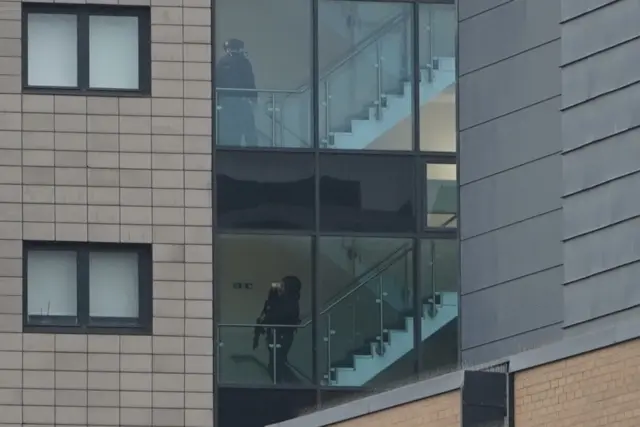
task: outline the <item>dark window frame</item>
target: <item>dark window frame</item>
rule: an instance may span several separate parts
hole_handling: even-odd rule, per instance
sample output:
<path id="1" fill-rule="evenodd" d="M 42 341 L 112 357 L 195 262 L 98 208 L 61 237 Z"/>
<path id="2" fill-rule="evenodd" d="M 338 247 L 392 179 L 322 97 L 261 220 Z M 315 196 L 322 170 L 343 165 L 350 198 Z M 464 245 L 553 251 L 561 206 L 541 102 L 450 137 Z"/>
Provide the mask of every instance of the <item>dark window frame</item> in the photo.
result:
<path id="1" fill-rule="evenodd" d="M 24 93 L 46 93 L 114 96 L 145 96 L 151 94 L 151 40 L 150 7 L 138 6 L 122 6 L 82 4 L 22 3 L 22 85 Z M 29 85 L 28 78 L 29 63 L 28 56 L 28 38 L 29 34 L 28 21 L 28 14 L 54 14 L 75 15 L 77 19 L 77 87 L 34 86 Z M 89 22 L 90 16 L 109 16 L 136 17 L 138 21 L 138 89 L 114 88 L 92 88 L 89 81 L 90 71 L 89 30 Z"/>
<path id="2" fill-rule="evenodd" d="M 107 334 L 151 335 L 152 330 L 152 309 L 153 305 L 152 278 L 152 250 L 150 244 L 75 242 L 43 241 L 23 241 L 23 332 L 48 333 Z M 71 322 L 67 319 L 57 322 L 51 317 L 30 316 L 28 312 L 28 261 L 29 253 L 36 251 L 64 251 L 75 252 L 77 265 L 77 304 L 76 321 Z M 91 319 L 90 314 L 90 308 L 89 257 L 90 253 L 126 253 L 134 253 L 138 254 L 138 315 L 137 319 L 109 318 Z"/>

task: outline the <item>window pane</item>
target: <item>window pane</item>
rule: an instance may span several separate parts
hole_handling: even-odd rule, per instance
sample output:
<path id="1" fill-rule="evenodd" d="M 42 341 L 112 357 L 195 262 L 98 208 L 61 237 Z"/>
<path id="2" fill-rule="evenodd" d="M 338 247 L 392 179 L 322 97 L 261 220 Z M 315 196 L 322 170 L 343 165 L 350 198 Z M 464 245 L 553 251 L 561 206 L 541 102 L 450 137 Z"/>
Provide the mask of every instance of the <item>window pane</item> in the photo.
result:
<path id="1" fill-rule="evenodd" d="M 89 46 L 90 54 L 90 88 L 139 89 L 139 59 L 138 18 L 130 16 L 90 16 Z"/>
<path id="2" fill-rule="evenodd" d="M 322 230 L 331 231 L 366 231 L 389 232 L 408 232 L 415 229 L 414 214 L 414 184 L 413 159 L 401 157 L 346 155 L 334 155 L 328 154 L 320 157 L 320 225 Z"/>
<path id="3" fill-rule="evenodd" d="M 77 70 L 78 66 L 77 59 L 77 19 L 75 15 L 52 14 L 41 14 L 29 13 L 28 18 L 28 85 L 33 86 L 68 87 L 77 87 Z"/>
<path id="4" fill-rule="evenodd" d="M 263 147 L 310 147 L 311 62 L 311 0 L 216 0 L 215 11 L 216 46 L 214 54 L 215 68 L 215 85 L 217 96 L 216 120 L 217 126 L 216 144 L 228 146 Z"/>
<path id="5" fill-rule="evenodd" d="M 457 180 L 457 166 L 454 164 L 427 164 L 426 169 L 427 213 L 426 226 L 432 228 L 457 228 L 457 197 L 458 193 Z"/>
<path id="6" fill-rule="evenodd" d="M 319 97 L 321 148 L 349 149 L 412 150 L 412 101 L 413 97 L 412 70 L 412 5 L 408 3 L 321 0 L 319 4 L 319 44 L 320 88 Z M 426 80 L 421 86 L 421 90 L 430 90 Z"/>
<path id="7" fill-rule="evenodd" d="M 76 253 L 72 251 L 46 251 L 34 250 L 29 251 L 27 265 L 28 283 L 27 287 L 28 311 L 28 316 L 70 316 L 75 317 L 77 313 L 77 262 Z"/>
<path id="8" fill-rule="evenodd" d="M 220 320 L 218 336 L 220 344 L 218 381 L 227 384 L 246 384 L 259 385 L 290 384 L 303 385 L 312 383 L 313 372 L 312 368 L 311 275 L 312 258 L 310 237 L 297 236 L 247 235 L 220 235 L 217 240 L 216 255 L 216 297 L 219 303 L 217 312 Z M 272 291 L 272 283 L 283 284 L 282 291 Z M 256 322 L 265 326 L 256 331 Z M 267 327 L 274 324 L 283 326 Z"/>
<path id="9" fill-rule="evenodd" d="M 218 227 L 223 228 L 266 229 L 314 229 L 314 198 L 313 156 L 306 154 L 219 152 L 216 156 Z"/>
<path id="10" fill-rule="evenodd" d="M 318 254 L 318 270 L 320 274 L 318 297 L 320 306 L 318 354 L 322 385 L 341 387 L 381 386 L 390 382 L 409 377 L 415 370 L 416 354 L 414 350 L 413 324 L 413 244 L 411 239 L 344 237 L 320 237 Z"/>
<path id="11" fill-rule="evenodd" d="M 89 257 L 90 289 L 90 317 L 105 317 L 138 318 L 139 298 L 138 292 L 139 286 L 138 263 L 138 257 L 136 253 L 92 252 Z"/>
<path id="12" fill-rule="evenodd" d="M 419 40 L 421 79 L 420 100 L 421 109 L 420 114 L 420 147 L 422 151 L 452 152 L 456 150 L 456 74 L 455 63 L 456 13 L 454 4 L 419 4 Z"/>
<path id="13" fill-rule="evenodd" d="M 458 240 L 422 240 L 421 253 L 422 286 L 423 305 L 422 334 L 423 338 L 422 365 L 425 372 L 433 372 L 440 369 L 448 370 L 456 367 L 458 354 L 458 315 L 459 287 L 457 278 L 459 266 L 458 259 Z"/>

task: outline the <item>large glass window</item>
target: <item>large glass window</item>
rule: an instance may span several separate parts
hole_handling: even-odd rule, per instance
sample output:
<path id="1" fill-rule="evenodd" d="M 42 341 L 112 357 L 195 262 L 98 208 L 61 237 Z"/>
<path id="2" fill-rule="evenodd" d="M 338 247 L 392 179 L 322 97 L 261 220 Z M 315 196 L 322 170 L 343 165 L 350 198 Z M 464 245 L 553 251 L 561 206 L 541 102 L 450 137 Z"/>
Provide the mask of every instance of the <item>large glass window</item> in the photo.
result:
<path id="1" fill-rule="evenodd" d="M 148 245 L 71 243 L 65 242 L 25 242 L 24 253 L 26 260 L 26 291 L 24 297 L 26 301 L 25 326 L 32 331 L 50 331 L 52 327 L 72 333 L 118 328 L 119 333 L 146 331 L 151 329 L 151 250 Z"/>
<path id="2" fill-rule="evenodd" d="M 310 136 L 311 68 L 311 0 L 217 0 L 215 10 L 216 22 L 215 71 L 214 75 L 217 99 L 216 118 L 217 129 L 216 144 L 223 146 L 268 147 L 284 147 L 309 148 L 312 143 Z"/>
<path id="3" fill-rule="evenodd" d="M 411 3 L 320 0 L 319 4 L 318 31 L 320 87 L 319 97 L 320 107 L 320 146 L 324 148 L 347 149 L 412 150 L 413 69 L 411 36 L 412 20 L 412 8 Z"/>
<path id="4" fill-rule="evenodd" d="M 371 386 L 381 382 L 388 382 L 414 370 L 415 362 L 413 327 L 413 245 L 411 239 L 348 237 L 322 237 L 319 242 L 318 263 L 320 278 L 318 294 L 320 308 L 318 358 L 320 363 L 321 381 L 323 385 L 341 387 L 356 387 Z"/>
<path id="5" fill-rule="evenodd" d="M 95 92 L 101 91 L 150 92 L 150 37 L 149 8 L 98 6 L 91 5 L 27 4 L 25 8 L 26 46 L 26 57 L 24 73 L 25 88 L 33 90 L 43 89 L 48 90 L 54 89 L 70 91 Z"/>
<path id="6" fill-rule="evenodd" d="M 297 236 L 246 235 L 221 235 L 217 237 L 216 258 L 216 275 L 219 354 L 218 359 L 218 381 L 225 384 L 300 385 L 312 383 L 313 371 L 312 367 L 311 276 L 312 260 L 311 237 Z"/>
<path id="7" fill-rule="evenodd" d="M 216 157 L 217 195 L 217 223 L 220 228 L 255 229 L 313 229 L 314 223 L 315 189 L 314 180 L 314 160 L 312 155 L 284 153 L 263 153 L 225 152 L 219 151 Z"/>
<path id="8" fill-rule="evenodd" d="M 420 151 L 452 152 L 456 151 L 456 87 L 455 46 L 457 19 L 454 4 L 426 4 L 419 4 L 419 57 L 421 74 L 420 79 Z"/>
<path id="9" fill-rule="evenodd" d="M 327 154 L 320 157 L 320 228 L 325 231 L 409 232 L 415 230 L 414 195 L 414 166 L 413 159 L 409 157 L 390 157 L 375 155 L 366 156 L 346 154 Z"/>

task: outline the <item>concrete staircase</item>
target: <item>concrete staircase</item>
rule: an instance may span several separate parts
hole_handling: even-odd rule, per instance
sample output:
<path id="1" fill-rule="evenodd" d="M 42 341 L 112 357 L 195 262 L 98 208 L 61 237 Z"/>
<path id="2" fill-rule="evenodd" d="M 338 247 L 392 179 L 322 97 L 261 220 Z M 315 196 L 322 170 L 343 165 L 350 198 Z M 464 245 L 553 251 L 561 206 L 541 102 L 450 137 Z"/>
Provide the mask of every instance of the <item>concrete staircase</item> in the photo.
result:
<path id="1" fill-rule="evenodd" d="M 403 326 L 386 329 L 383 339 L 384 350 L 380 351 L 379 341 L 372 337 L 364 347 L 353 351 L 348 360 L 333 364 L 329 376 L 328 385 L 346 387 L 359 387 L 364 385 L 414 349 L 414 317 L 405 315 Z M 423 305 L 421 328 L 422 332 L 422 341 L 426 340 L 458 316 L 458 295 L 453 291 L 436 294 L 435 311 L 430 301 L 426 301 Z"/>

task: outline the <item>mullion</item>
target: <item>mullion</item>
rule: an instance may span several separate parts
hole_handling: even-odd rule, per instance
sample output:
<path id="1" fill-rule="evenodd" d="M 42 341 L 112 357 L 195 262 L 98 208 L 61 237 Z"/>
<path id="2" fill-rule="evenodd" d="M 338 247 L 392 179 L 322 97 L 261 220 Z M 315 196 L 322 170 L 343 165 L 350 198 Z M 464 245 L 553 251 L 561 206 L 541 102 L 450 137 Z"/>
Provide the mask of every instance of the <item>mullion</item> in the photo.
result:
<path id="1" fill-rule="evenodd" d="M 89 74 L 89 13 L 86 9 L 77 14 L 78 24 L 77 34 L 78 40 L 78 57 L 77 61 L 78 71 L 78 88 L 81 90 L 86 90 L 90 89 Z"/>
<path id="2" fill-rule="evenodd" d="M 77 314 L 79 325 L 86 328 L 89 324 L 90 318 L 89 314 L 90 312 L 90 306 L 89 269 L 89 248 L 82 248 L 77 250 Z"/>

